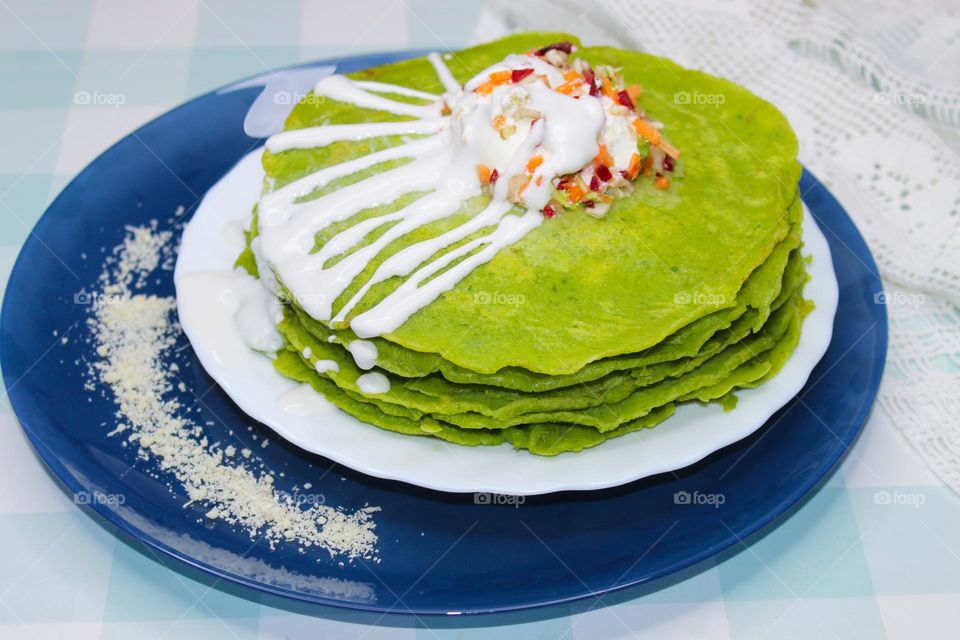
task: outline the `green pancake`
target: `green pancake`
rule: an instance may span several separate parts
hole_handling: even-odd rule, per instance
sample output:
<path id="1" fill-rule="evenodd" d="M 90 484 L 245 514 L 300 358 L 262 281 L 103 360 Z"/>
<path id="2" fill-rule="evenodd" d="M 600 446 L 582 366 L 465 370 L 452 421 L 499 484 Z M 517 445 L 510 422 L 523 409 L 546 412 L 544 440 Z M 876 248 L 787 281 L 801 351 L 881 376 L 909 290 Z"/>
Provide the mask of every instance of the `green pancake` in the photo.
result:
<path id="1" fill-rule="evenodd" d="M 378 404 L 343 391 L 329 380 L 310 369 L 294 351 L 283 350 L 274 362 L 275 368 L 284 376 L 307 383 L 342 410 L 371 425 L 409 435 L 428 436 L 463 445 L 496 445 L 505 442 L 539 455 L 556 455 L 560 453 L 578 451 L 599 444 L 605 440 L 655 425 L 673 414 L 676 400 L 708 401 L 726 397 L 733 388 L 752 386 L 775 374 L 787 360 L 799 336 L 802 317 L 808 310 L 807 304 L 787 305 L 791 312 L 783 316 L 780 338 L 768 349 L 769 337 L 761 343 L 754 344 L 757 354 L 744 358 L 742 351 L 724 362 L 739 362 L 726 376 L 713 371 L 699 374 L 695 379 L 677 378 L 648 393 L 633 403 L 634 407 L 655 405 L 611 429 L 601 430 L 588 426 L 555 420 L 492 429 L 460 427 L 441 418 L 410 412 L 407 416 L 387 412 Z M 680 396 L 676 392 L 693 388 Z"/>
<path id="2" fill-rule="evenodd" d="M 379 341 L 378 367 L 404 378 L 425 378 L 438 371 L 448 381 L 464 384 L 485 384 L 523 391 L 545 391 L 592 381 L 614 372 L 664 362 L 695 355 L 713 334 L 727 327 L 751 308 L 760 311 L 753 325 L 754 330 L 765 320 L 770 304 L 780 291 L 781 284 L 785 282 L 792 286 L 803 276 L 803 265 L 798 263 L 799 257 L 791 262 L 792 273 L 784 275 L 788 257 L 800 244 L 800 225 L 802 209 L 797 198 L 788 212 L 792 230 L 771 253 L 767 260 L 751 274 L 738 294 L 736 306 L 712 313 L 683 328 L 659 344 L 641 353 L 606 358 L 589 363 L 573 374 L 551 376 L 528 371 L 517 367 L 509 367 L 490 375 L 480 374 L 460 367 L 435 355 L 411 351 L 385 341 Z M 331 336 L 339 344 L 337 333 L 295 308 L 301 325 L 323 343 L 330 344 Z"/>
<path id="3" fill-rule="evenodd" d="M 359 380 L 364 373 L 346 347 L 357 338 L 348 321 L 379 303 L 405 280 L 397 277 L 374 285 L 340 323 L 312 319 L 280 280 L 285 315 L 277 327 L 285 343 L 273 363 L 280 374 L 307 384 L 345 412 L 379 428 L 471 446 L 508 444 L 541 456 L 578 451 L 665 421 L 682 402 L 720 402 L 727 410 L 736 406 L 735 390 L 754 387 L 774 377 L 795 349 L 809 304 L 802 297 L 807 275 L 803 256 L 796 139 L 785 118 L 774 107 L 736 85 L 653 56 L 607 48 L 579 48 L 571 57 L 621 68 L 627 84 L 642 84 L 638 106 L 664 125 L 664 135 L 683 152 L 666 190 L 656 189 L 651 180 L 637 180 L 634 191 L 616 199 L 606 216 L 598 219 L 572 208 L 548 220 L 409 317 L 394 332 L 370 339 L 377 347 L 376 371 L 388 377 L 389 389 L 381 393 L 363 392 Z M 264 154 L 267 192 L 327 167 L 405 142 L 400 135 Z M 455 214 L 426 224 L 386 245 L 333 303 L 334 316 L 389 257 L 418 242 L 435 237 L 471 219 L 490 202 L 487 195 L 467 199 Z M 461 84 L 505 56 L 576 38 L 562 33 L 526 33 L 460 51 L 446 61 Z M 310 96 L 294 107 L 285 130 L 325 125 L 406 120 L 404 116 Z M 438 94 L 444 92 L 432 63 L 421 57 L 350 74 L 351 78 L 393 84 Z M 427 194 L 422 191 L 364 210 L 323 229 L 314 236 L 314 252 L 356 223 L 396 211 Z M 406 163 L 397 159 L 333 181 L 302 199 L 308 201 Z M 256 211 L 237 265 L 259 276 L 251 244 L 257 234 Z M 723 95 L 721 104 L 676 99 L 685 94 Z M 487 227 L 436 253 L 434 259 L 490 231 Z M 484 304 L 491 294 L 510 295 L 518 304 Z M 390 224 L 370 230 L 359 246 L 375 241 Z M 419 98 L 390 94 L 392 100 L 422 104 Z"/>
<path id="4" fill-rule="evenodd" d="M 684 155 L 669 191 L 656 190 L 649 181 L 639 181 L 633 194 L 617 200 L 602 222 L 585 215 L 561 215 L 536 229 L 517 244 L 503 250 L 393 332 L 373 341 L 385 352 L 385 341 L 415 352 L 434 354 L 464 369 L 488 375 L 511 366 L 549 375 L 572 374 L 591 361 L 648 349 L 699 318 L 734 305 L 737 293 L 750 273 L 763 262 L 790 229 L 786 210 L 794 198 L 799 174 L 796 139 L 785 119 L 775 108 L 735 84 L 682 68 L 662 58 L 605 48 L 582 48 L 575 54 L 593 63 L 620 66 L 628 82 L 639 82 L 645 89 L 639 105 L 667 124 L 665 132 Z M 264 155 L 268 184 L 279 186 L 312 171 L 362 155 L 400 140 L 380 139 L 372 141 L 331 143 L 325 147 Z M 461 83 L 502 57 L 558 40 L 577 41 L 567 34 L 523 34 L 458 52 L 450 61 L 451 70 Z M 403 117 L 327 100 L 305 100 L 296 106 L 287 122 L 287 130 L 324 124 L 397 120 Z M 462 222 L 485 204 L 486 196 L 466 202 L 458 215 L 423 227 L 387 246 L 333 305 L 337 311 L 386 258 L 414 242 L 434 236 Z M 431 63 L 421 58 L 357 72 L 354 77 L 438 92 L 442 90 Z M 395 278 L 375 286 L 347 316 L 348 321 L 392 292 L 402 279 Z M 725 95 L 721 108 L 676 103 L 672 96 L 683 91 Z M 477 295 L 501 291 L 525 299 L 523 305 L 476 305 Z M 345 225 L 399 208 L 400 202 L 359 213 Z M 675 304 L 677 292 L 696 292 L 704 302 Z M 340 342 L 349 342 L 353 335 L 341 326 Z"/>
<path id="5" fill-rule="evenodd" d="M 537 393 L 523 392 L 480 384 L 455 384 L 436 374 L 417 378 L 406 378 L 390 374 L 391 388 L 386 392 L 372 397 L 379 403 L 397 404 L 426 413 L 448 413 L 477 412 L 498 419 L 505 419 L 532 412 L 578 409 L 623 399 L 638 387 L 648 385 L 692 370 L 724 349 L 738 343 L 756 330 L 758 321 L 766 318 L 765 310 L 752 309 L 740 317 L 729 327 L 711 337 L 700 352 L 694 356 L 617 371 L 594 381 Z M 311 369 L 319 362 L 334 361 L 337 365 L 337 370 L 323 372 L 339 387 L 353 394 L 362 394 L 356 380 L 364 373 L 342 347 L 317 338 L 303 326 L 302 315 L 288 310 L 286 318 L 278 325 L 290 349 L 300 355 Z M 778 296 L 771 308 L 777 309 L 802 287 L 803 281 L 791 281 L 785 296 Z M 791 264 L 803 263 L 798 250 L 791 253 Z"/>

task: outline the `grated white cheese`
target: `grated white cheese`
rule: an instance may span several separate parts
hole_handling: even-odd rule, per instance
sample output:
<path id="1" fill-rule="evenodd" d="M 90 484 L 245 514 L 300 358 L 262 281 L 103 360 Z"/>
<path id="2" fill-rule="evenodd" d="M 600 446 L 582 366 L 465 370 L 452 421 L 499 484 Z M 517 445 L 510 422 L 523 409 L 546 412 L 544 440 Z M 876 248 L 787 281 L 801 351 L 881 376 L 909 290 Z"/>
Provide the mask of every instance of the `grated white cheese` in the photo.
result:
<path id="1" fill-rule="evenodd" d="M 208 443 L 202 424 L 186 416 L 192 411 L 180 404 L 172 390 L 186 388 L 176 375 L 179 368 L 163 362 L 172 352 L 180 331 L 174 320 L 175 298 L 138 293 L 156 268 L 172 269 L 174 255 L 170 231 L 158 231 L 156 223 L 145 227 L 128 227 L 126 239 L 107 259 L 88 322 L 97 358 L 91 365 L 92 382 L 98 381 L 108 388 L 117 403 L 117 427 L 111 434 L 128 432 L 127 441 L 138 446 L 140 458 L 156 460 L 161 471 L 171 473 L 190 499 L 184 506 L 202 502 L 205 517 L 245 529 L 253 539 L 264 536 L 272 547 L 281 542 L 292 542 L 304 547 L 316 546 L 337 557 L 377 559 L 377 540 L 372 514 L 380 509 L 370 506 L 351 512 L 324 504 L 298 505 L 290 496 L 275 489 L 272 472 L 253 473 L 242 461 L 250 460 L 253 451 L 245 447 L 240 450 L 243 460 L 235 459 L 236 447 Z"/>

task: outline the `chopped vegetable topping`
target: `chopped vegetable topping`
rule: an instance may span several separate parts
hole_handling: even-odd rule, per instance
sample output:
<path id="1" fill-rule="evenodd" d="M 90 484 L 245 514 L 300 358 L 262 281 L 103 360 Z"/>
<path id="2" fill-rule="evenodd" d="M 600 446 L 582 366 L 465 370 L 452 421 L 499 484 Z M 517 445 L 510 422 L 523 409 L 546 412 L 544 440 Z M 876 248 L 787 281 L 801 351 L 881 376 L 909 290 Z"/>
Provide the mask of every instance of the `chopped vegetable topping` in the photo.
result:
<path id="1" fill-rule="evenodd" d="M 494 82 L 488 81 L 479 86 L 476 90 L 477 93 L 484 96 L 488 95 L 492 92 L 495 87 Z"/>
<path id="2" fill-rule="evenodd" d="M 508 125 L 502 127 L 499 129 L 500 137 L 505 140 L 511 137 L 517 130 L 516 125 Z"/>
<path id="3" fill-rule="evenodd" d="M 647 121 L 639 118 L 633 122 L 633 126 L 638 134 L 646 139 L 653 145 L 658 145 L 662 139 L 660 132 Z"/>
<path id="4" fill-rule="evenodd" d="M 511 72 L 511 81 L 514 83 L 518 83 L 528 76 L 532 74 L 534 70 L 531 68 L 526 68 L 522 69 L 516 69 Z"/>
<path id="5" fill-rule="evenodd" d="M 537 51 L 537 55 L 542 56 L 546 55 L 548 52 L 556 50 L 568 54 L 572 53 L 573 47 L 572 43 L 568 42 L 560 42 L 552 44 L 546 46 Z"/>
<path id="6" fill-rule="evenodd" d="M 511 56 L 489 69 L 487 76 L 470 89 L 486 103 L 493 105 L 490 123 L 505 147 L 502 155 L 483 156 L 488 165 L 477 164 L 477 174 L 484 189 L 491 190 L 501 171 L 510 170 L 506 194 L 510 202 L 525 206 L 524 193 L 539 206 L 548 198 L 547 204 L 539 209 L 545 217 L 552 218 L 566 209 L 578 209 L 596 217 L 605 216 L 615 198 L 629 194 L 640 176 L 652 176 L 655 188 L 668 189 L 671 181 L 665 174 L 676 172 L 679 150 L 665 140 L 659 123 L 652 122 L 641 107 L 642 86 L 638 84 L 625 85 L 621 70 L 607 65 L 592 66 L 583 59 L 574 58 L 575 46 L 568 42 L 558 42 L 522 55 Z M 533 99 L 543 88 L 574 99 L 589 98 L 589 109 L 603 108 L 604 121 L 596 140 L 597 150 L 592 162 L 571 173 L 556 170 L 564 164 L 562 158 L 542 143 L 532 145 L 530 154 L 520 170 L 508 167 L 505 159 L 513 155 L 544 115 L 544 103 Z"/>
<path id="7" fill-rule="evenodd" d="M 477 165 L 477 174 L 480 181 L 482 185 L 487 185 L 492 182 L 491 178 L 492 172 L 490 168 L 482 164 Z"/>
<path id="8" fill-rule="evenodd" d="M 599 150 L 597 155 L 594 160 L 595 163 L 604 165 L 609 166 L 613 166 L 615 163 L 612 157 L 607 150 L 605 145 L 601 143 L 599 146 Z"/>

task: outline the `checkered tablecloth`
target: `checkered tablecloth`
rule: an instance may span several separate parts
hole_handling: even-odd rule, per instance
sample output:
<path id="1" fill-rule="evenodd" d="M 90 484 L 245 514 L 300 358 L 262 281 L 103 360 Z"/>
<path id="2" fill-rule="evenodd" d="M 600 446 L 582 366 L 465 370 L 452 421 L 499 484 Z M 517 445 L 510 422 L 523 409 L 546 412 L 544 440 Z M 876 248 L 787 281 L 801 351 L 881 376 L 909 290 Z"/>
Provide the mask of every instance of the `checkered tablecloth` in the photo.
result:
<path id="1" fill-rule="evenodd" d="M 252 601 L 203 576 L 167 566 L 141 547 L 127 545 L 83 513 L 63 494 L 34 455 L 4 397 L 0 411 L 0 638 L 290 638 L 502 638 L 595 639 L 644 637 L 751 638 L 960 638 L 960 499 L 932 476 L 882 413 L 876 412 L 841 468 L 820 492 L 783 525 L 737 554 L 667 588 L 629 601 L 589 602 L 528 613 L 461 619 L 388 618 L 373 628 L 369 616 L 266 599 Z M 4 285 L 19 248 L 48 203 L 74 175 L 108 145 L 152 117 L 201 92 L 269 68 L 317 58 L 405 48 L 455 48 L 468 43 L 483 5 L 481 1 L 392 0 L 237 2 L 222 0 L 127 1 L 123 0 L 0 1 L 0 288 Z"/>

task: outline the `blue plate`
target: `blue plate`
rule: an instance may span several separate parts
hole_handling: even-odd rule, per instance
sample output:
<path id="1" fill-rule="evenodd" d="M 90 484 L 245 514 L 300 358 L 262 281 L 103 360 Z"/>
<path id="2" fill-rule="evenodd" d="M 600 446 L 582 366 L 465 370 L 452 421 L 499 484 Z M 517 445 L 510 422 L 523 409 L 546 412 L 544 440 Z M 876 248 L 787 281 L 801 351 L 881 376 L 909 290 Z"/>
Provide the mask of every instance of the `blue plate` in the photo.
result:
<path id="1" fill-rule="evenodd" d="M 246 153 L 263 142 L 244 135 L 242 121 L 259 88 L 204 95 L 156 119 L 113 146 L 76 177 L 46 211 L 22 249 L 9 280 L 0 321 L 0 363 L 11 402 L 36 451 L 71 492 L 122 494 L 124 502 L 98 501 L 88 507 L 126 533 L 164 553 L 225 579 L 265 592 L 313 602 L 374 611 L 429 613 L 506 611 L 568 601 L 646 583 L 699 563 L 775 523 L 814 489 L 846 453 L 866 420 L 880 381 L 888 341 L 885 308 L 874 301 L 882 288 L 871 255 L 851 220 L 824 187 L 808 172 L 801 179 L 802 196 L 829 240 L 841 291 L 832 344 L 801 394 L 752 436 L 716 453 L 692 467 L 609 490 L 531 497 L 519 506 L 474 504 L 471 496 L 445 494 L 367 477 L 273 439 L 271 447 L 258 451 L 269 468 L 285 473 L 276 479 L 279 490 L 310 480 L 330 504 L 356 509 L 370 503 L 384 509 L 376 517 L 382 562 L 338 565 L 338 560 L 280 545 L 275 550 L 226 525 L 197 522 L 203 507 L 183 508 L 186 497 L 132 463 L 135 451 L 104 435 L 115 421 L 113 401 L 83 390 L 83 369 L 73 362 L 92 357 L 83 336 L 87 307 L 74 301 L 77 293 L 94 285 L 102 265 L 101 247 L 113 247 L 123 239 L 123 226 L 167 218 L 181 204 L 187 220 L 206 191 Z M 245 429 L 248 420 L 217 387 L 203 396 L 203 415 L 217 423 L 208 427 L 210 441 L 232 442 L 227 430 Z M 177 357 L 187 382 L 199 396 L 214 386 L 181 336 L 184 348 Z M 411 56 L 405 53 L 343 59 L 336 63 L 339 71 L 350 71 Z M 723 507 L 677 504 L 675 494 L 685 491 L 725 495 Z M 147 289 L 165 297 L 175 293 L 170 271 Z M 52 336 L 69 331 L 70 341 L 64 345 Z M 182 400 L 189 406 L 194 395 L 186 392 Z"/>

